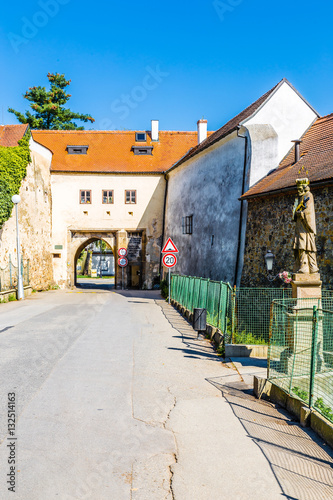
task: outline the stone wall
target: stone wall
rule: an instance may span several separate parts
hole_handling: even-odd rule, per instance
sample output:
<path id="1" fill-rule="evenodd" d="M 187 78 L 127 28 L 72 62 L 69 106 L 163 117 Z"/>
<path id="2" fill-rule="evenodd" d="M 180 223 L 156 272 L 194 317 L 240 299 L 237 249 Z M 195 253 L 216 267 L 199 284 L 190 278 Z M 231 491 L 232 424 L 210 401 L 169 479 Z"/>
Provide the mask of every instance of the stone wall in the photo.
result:
<path id="1" fill-rule="evenodd" d="M 286 270 L 292 273 L 294 265 L 293 251 L 294 225 L 291 218 L 295 194 L 286 194 L 248 200 L 248 216 L 243 270 L 241 284 L 243 286 L 283 286 L 282 281 L 278 278 L 271 283 L 268 281 L 264 258 L 267 250 L 271 250 L 276 258 L 275 265 L 273 271 L 274 275 L 281 271 Z M 324 188 L 312 189 L 316 212 L 317 236 L 316 240 L 318 264 L 324 288 L 333 288 L 333 186 L 328 186 Z"/>
<path id="2" fill-rule="evenodd" d="M 32 162 L 27 166 L 27 174 L 21 185 L 19 194 L 21 198 L 19 205 L 19 220 L 21 247 L 24 264 L 29 258 L 30 268 L 30 285 L 37 290 L 47 289 L 53 282 L 52 257 L 50 252 L 51 246 L 51 204 L 50 169 L 51 153 L 45 148 L 37 144 L 31 138 L 30 145 Z M 7 267 L 10 257 L 15 266 L 17 262 L 16 239 L 16 224 L 15 209 L 13 208 L 12 214 L 0 231 L 0 267 Z"/>

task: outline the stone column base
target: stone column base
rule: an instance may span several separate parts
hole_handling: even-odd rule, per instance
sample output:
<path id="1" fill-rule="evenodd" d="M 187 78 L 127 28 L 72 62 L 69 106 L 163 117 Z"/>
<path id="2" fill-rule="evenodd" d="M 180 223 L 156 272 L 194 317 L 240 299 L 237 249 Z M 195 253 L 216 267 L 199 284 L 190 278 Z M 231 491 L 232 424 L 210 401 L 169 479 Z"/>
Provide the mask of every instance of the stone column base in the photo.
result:
<path id="1" fill-rule="evenodd" d="M 292 288 L 292 298 L 310 298 L 321 299 L 321 290 L 322 282 L 320 279 L 320 274 L 318 273 L 309 274 L 303 273 L 293 273 Z"/>

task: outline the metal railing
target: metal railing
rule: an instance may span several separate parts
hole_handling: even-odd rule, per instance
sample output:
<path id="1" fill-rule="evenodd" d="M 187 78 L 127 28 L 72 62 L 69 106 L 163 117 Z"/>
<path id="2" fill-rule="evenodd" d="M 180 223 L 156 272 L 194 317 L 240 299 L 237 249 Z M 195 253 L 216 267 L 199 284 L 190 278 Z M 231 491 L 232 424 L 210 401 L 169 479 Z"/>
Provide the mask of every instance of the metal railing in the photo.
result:
<path id="1" fill-rule="evenodd" d="M 220 329 L 223 334 L 226 343 L 267 344 L 269 336 L 269 328 L 270 306 L 274 299 L 283 299 L 291 297 L 291 288 L 265 288 L 231 287 L 228 283 L 213 281 L 204 278 L 176 275 L 172 275 L 171 290 L 171 298 L 177 302 L 183 307 L 193 313 L 193 309 L 199 307 L 207 309 L 207 324 Z"/>
<path id="2" fill-rule="evenodd" d="M 9 257 L 9 263 L 3 268 L 0 267 L 0 292 L 5 291 L 12 290 L 17 288 L 17 266 L 14 265 L 11 260 L 11 257 Z M 23 259 L 21 257 L 21 269 L 23 280 L 23 286 L 29 286 L 29 260 L 23 262 Z"/>
<path id="3" fill-rule="evenodd" d="M 321 299 L 300 299 L 274 300 L 271 307 L 270 322 L 270 334 L 268 354 L 268 380 L 279 386 L 289 394 L 297 397 L 310 407 L 316 409 L 333 423 L 333 291 L 324 290 Z"/>

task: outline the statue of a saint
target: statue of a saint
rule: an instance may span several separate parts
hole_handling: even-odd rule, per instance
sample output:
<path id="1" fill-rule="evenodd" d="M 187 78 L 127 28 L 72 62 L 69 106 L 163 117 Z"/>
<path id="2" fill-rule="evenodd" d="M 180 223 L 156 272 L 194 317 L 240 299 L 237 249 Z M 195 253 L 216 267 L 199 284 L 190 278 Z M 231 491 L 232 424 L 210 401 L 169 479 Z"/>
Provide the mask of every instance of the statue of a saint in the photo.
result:
<path id="1" fill-rule="evenodd" d="M 306 178 L 296 180 L 298 195 L 295 200 L 293 211 L 293 221 L 296 222 L 294 245 L 293 246 L 296 263 L 296 273 L 317 273 L 319 270 L 317 265 L 315 237 L 316 233 L 316 227 L 314 203 L 313 197 L 309 187 L 309 180 Z"/>

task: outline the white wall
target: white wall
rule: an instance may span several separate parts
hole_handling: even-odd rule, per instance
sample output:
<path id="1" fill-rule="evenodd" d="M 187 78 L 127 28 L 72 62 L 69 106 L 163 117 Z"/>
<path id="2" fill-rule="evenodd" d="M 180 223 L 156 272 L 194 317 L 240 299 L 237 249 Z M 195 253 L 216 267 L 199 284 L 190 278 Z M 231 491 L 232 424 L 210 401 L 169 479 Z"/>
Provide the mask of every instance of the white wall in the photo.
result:
<path id="1" fill-rule="evenodd" d="M 299 139 L 315 120 L 318 116 L 313 110 L 295 91 L 287 82 L 283 82 L 274 94 L 270 98 L 259 110 L 254 116 L 243 122 L 243 124 L 249 131 L 251 136 L 252 131 L 258 132 L 259 131 L 251 126 L 256 125 L 270 125 L 275 132 L 277 137 L 277 148 L 275 161 L 267 162 L 254 159 L 253 158 L 249 183 L 250 187 L 267 174 L 272 168 L 276 168 L 293 145 L 292 140 Z M 257 134 L 252 138 L 254 142 L 258 141 Z"/>
<path id="2" fill-rule="evenodd" d="M 146 259 L 148 263 L 146 267 L 146 278 L 150 284 L 154 274 L 158 274 L 162 227 L 165 181 L 163 176 L 155 175 L 75 174 L 54 174 L 52 176 L 52 245 L 62 245 L 61 258 L 56 260 L 54 269 L 56 282 L 66 282 L 68 277 L 68 266 L 73 264 L 67 258 L 69 230 L 99 230 L 116 231 L 122 229 L 127 231 L 144 230 L 146 238 Z M 114 204 L 102 204 L 102 190 L 114 190 Z M 125 190 L 137 190 L 137 204 L 125 204 Z M 91 190 L 92 204 L 80 204 L 80 190 Z"/>

